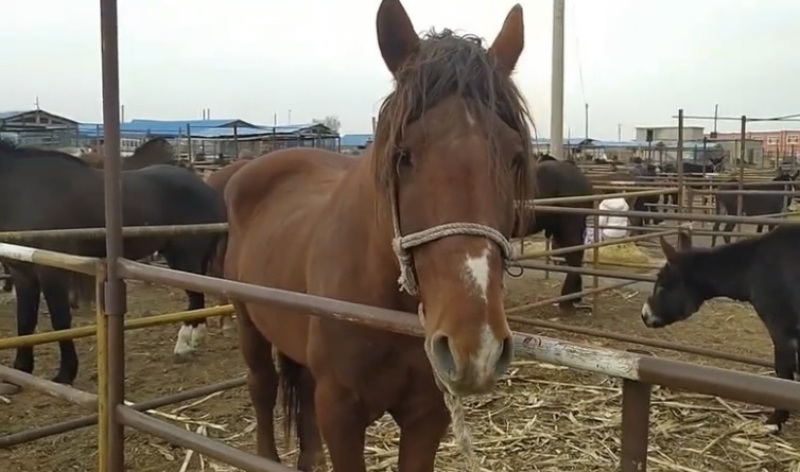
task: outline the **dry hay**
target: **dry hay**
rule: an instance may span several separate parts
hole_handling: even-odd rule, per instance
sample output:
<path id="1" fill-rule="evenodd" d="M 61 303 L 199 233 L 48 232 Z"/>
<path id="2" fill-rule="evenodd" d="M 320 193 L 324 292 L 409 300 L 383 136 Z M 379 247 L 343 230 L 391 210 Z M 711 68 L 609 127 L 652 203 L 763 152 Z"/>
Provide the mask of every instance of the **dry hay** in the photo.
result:
<path id="1" fill-rule="evenodd" d="M 495 394 L 467 401 L 468 417 L 478 457 L 484 471 L 503 472 L 507 471 L 578 472 L 618 470 L 620 461 L 621 384 L 619 380 L 529 361 L 516 363 Z M 768 433 L 763 424 L 763 410 L 732 402 L 696 394 L 678 393 L 656 388 L 652 397 L 648 470 L 652 472 L 751 472 L 800 470 L 800 451 L 779 437 Z M 368 430 L 367 457 L 370 471 L 392 471 L 397 469 L 398 431 L 392 420 L 386 416 Z M 253 450 L 255 422 L 248 418 L 229 425 L 212 424 L 196 418 L 187 421 L 189 408 L 184 407 L 182 422 L 193 429 L 247 450 Z M 187 471 L 206 470 L 222 472 L 238 470 L 185 452 L 176 454 L 161 442 L 150 445 L 161 449 L 166 462 L 163 470 Z M 460 451 L 448 435 L 438 450 L 436 470 L 444 472 L 463 472 L 466 464 Z M 296 450 L 283 455 L 293 464 Z"/>
<path id="2" fill-rule="evenodd" d="M 598 262 L 597 267 L 602 269 L 617 270 L 622 266 L 632 272 L 639 273 L 646 273 L 660 266 L 659 261 L 652 258 L 642 250 L 639 246 L 632 242 L 602 246 L 598 250 Z M 540 240 L 526 240 L 524 242 L 522 254 L 531 254 L 539 252 L 543 252 L 547 250 L 545 242 Z M 589 249 L 584 252 L 584 261 L 590 264 L 593 260 L 593 250 Z M 519 247 L 518 240 L 513 246 Z"/>

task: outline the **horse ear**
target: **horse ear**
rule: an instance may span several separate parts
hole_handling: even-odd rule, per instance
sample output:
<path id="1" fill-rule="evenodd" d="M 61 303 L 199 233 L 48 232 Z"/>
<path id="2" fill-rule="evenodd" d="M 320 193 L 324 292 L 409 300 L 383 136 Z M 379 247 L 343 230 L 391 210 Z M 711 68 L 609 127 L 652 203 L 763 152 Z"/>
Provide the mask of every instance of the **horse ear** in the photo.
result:
<path id="1" fill-rule="evenodd" d="M 683 231 L 679 231 L 678 236 L 678 247 L 677 245 L 679 251 L 684 251 L 692 249 L 692 241 L 691 237 L 688 233 Z"/>
<path id="2" fill-rule="evenodd" d="M 663 236 L 660 239 L 660 245 L 663 252 L 665 256 L 667 261 L 669 262 L 673 261 L 676 257 L 677 253 L 676 249 L 667 242 Z"/>
<path id="3" fill-rule="evenodd" d="M 521 54 L 524 47 L 524 33 L 523 12 L 520 4 L 516 4 L 511 9 L 507 15 L 500 31 L 489 49 L 489 53 L 495 57 L 499 66 L 505 73 L 510 75 L 513 71 Z"/>
<path id="4" fill-rule="evenodd" d="M 419 50 L 420 40 L 405 9 L 399 0 L 383 0 L 379 8 L 376 21 L 378 42 L 381 53 L 385 63 L 390 72 L 395 75 L 406 60 Z"/>

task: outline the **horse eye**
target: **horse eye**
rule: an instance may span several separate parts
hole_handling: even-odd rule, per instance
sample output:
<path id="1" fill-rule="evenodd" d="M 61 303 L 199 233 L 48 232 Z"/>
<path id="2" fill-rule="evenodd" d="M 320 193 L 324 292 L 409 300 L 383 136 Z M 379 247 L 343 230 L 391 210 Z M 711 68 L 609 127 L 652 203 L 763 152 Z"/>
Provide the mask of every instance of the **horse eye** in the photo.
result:
<path id="1" fill-rule="evenodd" d="M 399 151 L 398 152 L 397 161 L 399 166 L 404 167 L 411 167 L 413 164 L 410 151 L 404 149 Z"/>

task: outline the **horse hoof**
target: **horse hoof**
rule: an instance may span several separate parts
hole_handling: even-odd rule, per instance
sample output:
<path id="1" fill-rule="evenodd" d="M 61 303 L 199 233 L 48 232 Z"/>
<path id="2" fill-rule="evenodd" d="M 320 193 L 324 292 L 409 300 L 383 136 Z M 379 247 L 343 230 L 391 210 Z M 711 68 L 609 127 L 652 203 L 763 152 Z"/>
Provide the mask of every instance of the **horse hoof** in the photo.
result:
<path id="1" fill-rule="evenodd" d="M 174 353 L 174 362 L 177 364 L 183 364 L 191 362 L 195 357 L 194 351 L 187 351 L 189 352 Z"/>
<path id="2" fill-rule="evenodd" d="M 16 385 L 0 381 L 0 395 L 15 395 L 21 391 L 21 387 Z"/>

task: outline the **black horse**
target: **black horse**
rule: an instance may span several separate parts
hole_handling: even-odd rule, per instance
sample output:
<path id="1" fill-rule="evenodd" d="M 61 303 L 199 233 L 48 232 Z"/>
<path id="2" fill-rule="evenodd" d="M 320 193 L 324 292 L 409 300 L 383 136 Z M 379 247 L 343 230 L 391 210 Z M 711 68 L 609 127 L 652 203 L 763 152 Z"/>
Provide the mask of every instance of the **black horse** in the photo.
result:
<path id="1" fill-rule="evenodd" d="M 572 160 L 560 161 L 549 155 L 541 155 L 535 173 L 536 198 L 548 198 L 590 195 L 594 194 L 592 184 Z M 544 231 L 547 238 L 552 238 L 554 248 L 561 248 L 583 245 L 587 215 L 574 213 L 564 214 L 545 212 L 537 212 L 527 218 L 527 227 L 516 233 L 521 236 L 531 235 Z M 570 273 L 566 275 L 561 294 L 565 295 L 582 292 L 582 275 Z M 584 251 L 578 250 L 563 255 L 566 264 L 573 267 L 581 267 L 583 263 Z M 558 205 L 577 208 L 592 208 L 592 201 Z M 580 299 L 560 302 L 559 306 L 566 310 L 571 310 Z"/>
<path id="2" fill-rule="evenodd" d="M 84 161 L 62 152 L 21 147 L 5 141 L 0 141 L 0 231 L 43 230 L 104 227 L 103 173 Z M 123 212 L 122 217 L 125 226 L 207 224 L 227 221 L 224 203 L 219 195 L 191 170 L 169 165 L 155 165 L 122 173 Z M 68 292 L 73 276 L 62 270 L 5 259 L 16 288 L 17 329 L 20 336 L 34 333 L 37 323 L 41 292 L 48 306 L 53 330 L 70 329 L 71 319 Z M 126 238 L 124 245 L 124 257 L 137 260 L 159 251 L 173 269 L 204 274 L 220 234 L 185 235 Z M 25 244 L 39 248 L 92 257 L 105 257 L 105 241 L 101 239 L 45 239 Z M 61 361 L 54 381 L 71 385 L 77 375 L 78 361 L 73 341 L 59 342 Z M 198 321 L 182 326 L 176 346 L 176 354 L 188 353 L 204 332 L 205 321 Z M 14 367 L 28 373 L 34 370 L 33 347 L 17 349 Z M 204 308 L 204 294 L 187 291 L 189 309 Z"/>
<path id="3" fill-rule="evenodd" d="M 645 325 L 651 328 L 660 328 L 688 318 L 698 310 L 706 300 L 721 297 L 751 303 L 759 317 L 765 324 L 774 345 L 774 369 L 779 378 L 793 380 L 798 369 L 800 334 L 800 295 L 797 290 L 800 280 L 800 265 L 796 264 L 800 257 L 800 225 L 783 226 L 761 236 L 714 248 L 691 248 L 691 239 L 684 233 L 680 233 L 677 251 L 662 238 L 661 245 L 667 261 L 658 274 L 652 293 L 643 306 L 641 315 Z M 776 409 L 767 420 L 768 424 L 775 425 L 780 429 L 789 417 L 789 411 Z"/>
<path id="4" fill-rule="evenodd" d="M 760 216 L 776 214 L 784 212 L 794 197 L 777 194 L 742 194 L 742 216 Z M 782 191 L 793 191 L 795 187 L 794 183 L 800 173 L 799 170 L 793 174 L 781 173 L 770 182 L 766 182 L 753 185 L 747 185 L 743 190 Z M 716 214 L 738 215 L 738 202 L 739 196 L 735 194 L 716 194 Z M 719 186 L 718 190 L 738 190 L 738 181 L 733 180 Z M 736 223 L 724 223 L 723 232 L 730 233 L 735 228 Z M 715 222 L 712 229 L 718 232 L 721 222 Z M 764 225 L 758 224 L 756 233 L 762 233 Z M 712 247 L 716 245 L 716 233 L 711 238 Z M 732 239 L 726 234 L 723 238 L 726 244 Z M 774 229 L 776 225 L 768 225 L 769 232 Z"/>

